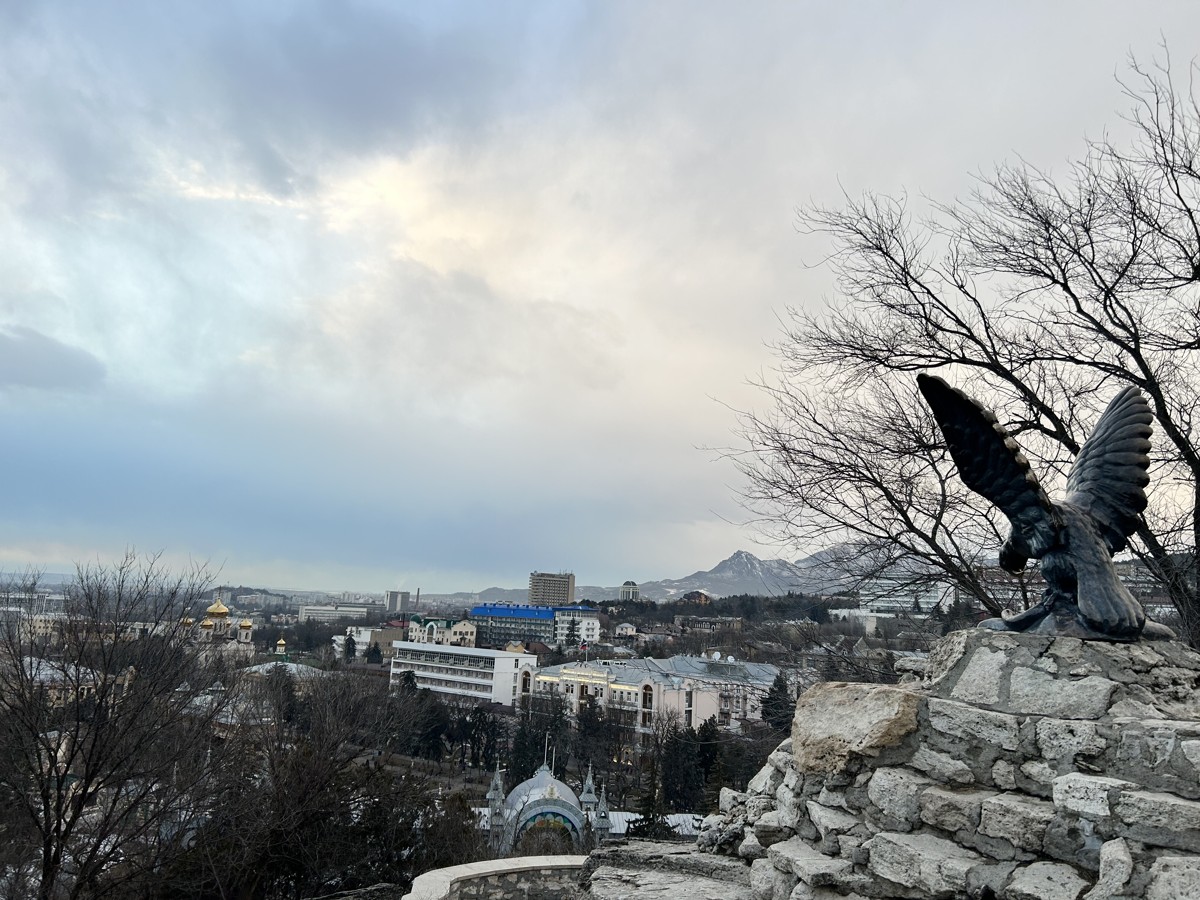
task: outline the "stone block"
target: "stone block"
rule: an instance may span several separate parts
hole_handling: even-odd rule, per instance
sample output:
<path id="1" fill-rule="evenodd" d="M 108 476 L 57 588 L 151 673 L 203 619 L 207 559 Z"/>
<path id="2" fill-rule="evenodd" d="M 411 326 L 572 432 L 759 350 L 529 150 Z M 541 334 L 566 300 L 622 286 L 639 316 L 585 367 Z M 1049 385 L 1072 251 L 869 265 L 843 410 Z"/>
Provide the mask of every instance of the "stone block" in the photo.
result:
<path id="1" fill-rule="evenodd" d="M 1032 668 L 1018 667 L 1011 673 L 1007 708 L 1024 715 L 1043 715 L 1066 719 L 1098 719 L 1107 712 L 1110 699 L 1117 686 L 1114 681 L 1095 675 L 1076 680 L 1064 679 Z"/>
<path id="2" fill-rule="evenodd" d="M 945 788 L 932 787 L 922 793 L 920 798 L 921 818 L 925 823 L 949 832 L 953 834 L 961 830 L 975 831 L 979 826 L 981 806 L 985 800 L 997 796 L 992 791 L 957 791 Z"/>
<path id="3" fill-rule="evenodd" d="M 824 682 L 813 686 L 798 699 L 792 734 L 794 760 L 798 772 L 830 774 L 844 771 L 854 757 L 876 757 L 883 749 L 895 746 L 917 728 L 918 711 L 922 700 L 920 694 L 889 686 Z"/>
<path id="4" fill-rule="evenodd" d="M 867 787 L 868 798 L 890 821 L 897 823 L 894 827 L 907 831 L 919 821 L 920 813 L 919 796 L 922 791 L 933 784 L 931 780 L 909 770 L 897 768 L 878 768 L 874 773 Z"/>
<path id="5" fill-rule="evenodd" d="M 911 766 L 928 774 L 933 780 L 944 783 L 971 784 L 975 779 L 970 767 L 965 763 L 947 754 L 923 746 L 918 749 L 909 762 Z"/>
<path id="6" fill-rule="evenodd" d="M 789 839 L 795 832 L 795 828 L 782 820 L 781 814 L 777 811 L 762 814 L 752 828 L 754 835 L 763 847 L 769 847 L 774 844 Z"/>
<path id="7" fill-rule="evenodd" d="M 806 806 L 809 817 L 823 839 L 830 833 L 837 834 L 848 832 L 861 824 L 861 820 L 845 811 L 834 809 L 813 801 L 807 801 Z"/>
<path id="8" fill-rule="evenodd" d="M 963 704 L 931 697 L 928 703 L 930 725 L 937 732 L 974 744 L 984 744 L 1015 751 L 1019 745 L 1019 722 L 1015 716 L 976 708 Z"/>
<path id="9" fill-rule="evenodd" d="M 776 871 L 775 866 L 769 858 L 761 858 L 751 862 L 749 880 L 753 900 L 773 900 L 774 882 Z"/>
<path id="10" fill-rule="evenodd" d="M 1184 757 L 1195 772 L 1200 776 L 1200 740 L 1189 740 L 1180 742 L 1180 748 Z"/>
<path id="11" fill-rule="evenodd" d="M 728 812 L 735 806 L 745 801 L 746 797 L 744 793 L 738 792 L 726 787 L 721 787 L 719 794 L 719 808 L 722 813 Z"/>
<path id="12" fill-rule="evenodd" d="M 1089 884 L 1070 866 L 1060 863 L 1034 862 L 1015 871 L 1006 888 L 1004 896 L 1009 900 L 1076 900 Z"/>
<path id="13" fill-rule="evenodd" d="M 1088 819 L 1106 818 L 1112 814 L 1110 798 L 1117 791 L 1135 786 L 1119 779 L 1075 773 L 1070 773 L 1055 778 L 1053 782 L 1053 800 L 1055 808 Z"/>
<path id="14" fill-rule="evenodd" d="M 1077 755 L 1093 756 L 1102 753 L 1108 745 L 1099 734 L 1096 722 L 1051 718 L 1045 718 L 1038 721 L 1036 727 L 1036 739 L 1039 752 L 1046 760 L 1073 762 Z"/>
<path id="15" fill-rule="evenodd" d="M 891 832 L 880 832 L 866 845 L 870 852 L 868 867 L 872 873 L 904 887 L 937 897 L 947 897 L 965 893 L 968 873 L 972 867 L 984 861 L 979 855 L 950 841 L 927 834 L 903 834 Z"/>
<path id="16" fill-rule="evenodd" d="M 1040 796 L 1051 796 L 1054 781 L 1057 776 L 1057 771 L 1042 760 L 1032 760 L 1024 763 L 1020 766 L 1019 771 L 1021 777 L 1017 781 L 1018 788 Z"/>
<path id="17" fill-rule="evenodd" d="M 772 765 L 768 764 L 760 769 L 758 773 L 750 779 L 747 785 L 747 794 L 754 796 L 773 795 L 784 779 L 782 773 Z"/>
<path id="18" fill-rule="evenodd" d="M 762 815 L 775 809 L 775 802 L 774 798 L 762 797 L 750 797 L 745 804 L 745 813 L 747 823 L 753 825 Z"/>
<path id="19" fill-rule="evenodd" d="M 950 694 L 951 698 L 967 703 L 992 705 L 999 702 L 1008 664 L 1008 656 L 1003 652 L 982 647 L 973 653 Z"/>
<path id="20" fill-rule="evenodd" d="M 771 847 L 768 851 L 768 857 L 777 869 L 795 875 L 800 881 L 811 886 L 829 886 L 837 884 L 839 877 L 851 871 L 854 865 L 850 860 L 834 858 L 821 853 L 797 837 Z"/>
<path id="21" fill-rule="evenodd" d="M 792 765 L 792 755 L 790 751 L 785 751 L 777 749 L 768 756 L 768 763 L 782 773 L 785 773 L 791 769 Z"/>
<path id="22" fill-rule="evenodd" d="M 1016 786 L 1015 769 L 1012 763 L 1005 760 L 997 760 L 991 770 L 991 774 L 992 780 L 996 787 L 1002 790 L 1014 790 Z"/>
<path id="23" fill-rule="evenodd" d="M 794 792 L 787 790 L 783 785 L 775 793 L 775 812 L 778 813 L 780 823 L 797 829 L 804 818 L 803 802 Z"/>
<path id="24" fill-rule="evenodd" d="M 744 859 L 751 861 L 764 858 L 767 852 L 754 833 L 751 832 L 747 834 L 738 848 L 738 856 Z"/>
<path id="25" fill-rule="evenodd" d="M 1200 857 L 1174 857 L 1164 856 L 1157 859 L 1152 866 L 1149 873 L 1150 879 L 1145 892 L 1145 900 L 1181 900 L 1200 897 Z"/>
<path id="26" fill-rule="evenodd" d="M 1055 807 L 1051 803 L 1018 794 L 1002 794 L 983 800 L 980 813 L 979 832 L 985 835 L 1003 839 L 1021 849 L 1037 852 L 1041 851 L 1046 830 L 1055 815 Z"/>
<path id="27" fill-rule="evenodd" d="M 1125 836 L 1153 845 L 1200 853 L 1200 802 L 1180 798 L 1172 794 L 1158 792 L 1125 790 L 1120 793 L 1114 806 L 1114 814 L 1125 826 Z"/>
<path id="28" fill-rule="evenodd" d="M 1104 843 L 1100 849 L 1099 862 L 1099 876 L 1093 888 L 1084 896 L 1084 900 L 1108 900 L 1115 895 L 1122 893 L 1133 872 L 1133 859 L 1127 844 L 1123 839 L 1118 838 Z"/>
<path id="29" fill-rule="evenodd" d="M 1013 862 L 990 862 L 974 866 L 968 874 L 967 889 L 967 896 L 973 898 L 1002 896 L 1002 891 L 1017 864 Z"/>
<path id="30" fill-rule="evenodd" d="M 823 787 L 820 792 L 817 798 L 817 802 L 824 806 L 836 808 L 847 809 L 847 804 L 846 795 L 844 791 L 836 790 L 832 790 L 827 787 Z"/>
<path id="31" fill-rule="evenodd" d="M 787 900 L 796 886 L 798 882 L 797 876 L 790 872 L 785 872 L 776 867 L 772 888 L 772 900 Z"/>

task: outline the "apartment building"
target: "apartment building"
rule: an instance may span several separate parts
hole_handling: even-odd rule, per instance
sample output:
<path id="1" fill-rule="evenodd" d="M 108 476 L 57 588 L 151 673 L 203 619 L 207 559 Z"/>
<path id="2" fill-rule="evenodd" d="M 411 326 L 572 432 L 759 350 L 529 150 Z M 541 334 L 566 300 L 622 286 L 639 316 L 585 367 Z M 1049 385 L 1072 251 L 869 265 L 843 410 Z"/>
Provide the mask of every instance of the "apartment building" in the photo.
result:
<path id="1" fill-rule="evenodd" d="M 476 627 L 476 646 L 502 647 L 511 641 L 527 642 L 532 641 L 554 644 L 555 616 L 553 608 L 520 604 L 484 604 L 473 608 L 469 614 L 469 619 Z"/>
<path id="2" fill-rule="evenodd" d="M 565 649 L 570 650 L 572 625 L 574 622 L 574 644 L 584 643 L 593 644 L 600 640 L 600 629 L 599 612 L 596 608 L 577 606 L 577 607 L 554 608 L 554 643 L 563 645 Z"/>
<path id="3" fill-rule="evenodd" d="M 528 600 L 530 604 L 545 606 L 567 606 L 574 603 L 575 589 L 575 577 L 573 573 L 557 573 L 531 572 L 529 578 Z"/>
<path id="4" fill-rule="evenodd" d="M 443 694 L 512 706 L 516 702 L 519 672 L 523 665 L 536 665 L 536 656 L 508 651 L 393 641 L 390 680 L 393 689 L 405 672 L 412 672 L 418 686 Z"/>
<path id="5" fill-rule="evenodd" d="M 570 644 L 571 622 L 575 622 L 575 642 L 596 643 L 600 637 L 599 610 L 584 606 L 550 607 L 521 604 L 485 604 L 473 608 L 469 614 L 469 620 L 476 627 L 475 646 L 503 647 L 511 641 L 524 642 L 536 641 L 551 646 Z"/>

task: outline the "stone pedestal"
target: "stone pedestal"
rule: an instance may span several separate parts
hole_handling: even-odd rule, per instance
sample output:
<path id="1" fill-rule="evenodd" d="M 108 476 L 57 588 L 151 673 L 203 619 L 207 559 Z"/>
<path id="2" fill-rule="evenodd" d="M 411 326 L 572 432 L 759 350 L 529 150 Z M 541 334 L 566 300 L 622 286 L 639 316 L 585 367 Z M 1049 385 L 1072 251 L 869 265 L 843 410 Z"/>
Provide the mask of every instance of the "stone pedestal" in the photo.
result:
<path id="1" fill-rule="evenodd" d="M 791 740 L 782 744 L 744 794 L 722 792 L 721 815 L 707 818 L 697 848 L 750 860 L 748 881 L 755 900 L 996 897 L 1005 900 L 1103 900 L 1107 898 L 1200 897 L 1200 654 L 1172 642 L 1121 644 L 973 630 L 954 633 L 934 649 L 923 677 L 897 686 L 819 683 L 799 699 Z"/>

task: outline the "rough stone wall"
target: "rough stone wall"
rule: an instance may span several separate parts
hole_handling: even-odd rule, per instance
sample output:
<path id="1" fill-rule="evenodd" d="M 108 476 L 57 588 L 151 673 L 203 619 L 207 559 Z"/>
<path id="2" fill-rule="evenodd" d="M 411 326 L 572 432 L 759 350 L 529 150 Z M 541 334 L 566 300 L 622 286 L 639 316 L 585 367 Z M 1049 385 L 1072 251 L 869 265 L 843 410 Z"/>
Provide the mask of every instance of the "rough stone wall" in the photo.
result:
<path id="1" fill-rule="evenodd" d="M 923 679 L 896 686 L 826 683 L 809 690 L 798 703 L 792 738 L 775 751 L 744 793 L 722 790 L 719 813 L 705 819 L 698 849 L 749 861 L 749 885 L 755 900 L 832 900 L 836 898 L 998 898 L 1002 900 L 1101 900 L 1108 898 L 1200 899 L 1200 655 L 1175 642 L 1117 644 L 971 630 L 953 634 L 935 648 Z"/>

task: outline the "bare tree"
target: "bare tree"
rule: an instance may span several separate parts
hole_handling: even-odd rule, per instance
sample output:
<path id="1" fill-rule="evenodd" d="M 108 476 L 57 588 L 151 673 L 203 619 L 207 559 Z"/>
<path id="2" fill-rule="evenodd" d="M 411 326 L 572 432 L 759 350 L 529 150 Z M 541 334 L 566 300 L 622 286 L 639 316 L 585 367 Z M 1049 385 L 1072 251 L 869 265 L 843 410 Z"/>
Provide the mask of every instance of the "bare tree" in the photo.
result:
<path id="1" fill-rule="evenodd" d="M 910 382 L 918 371 L 941 370 L 955 383 L 990 403 L 1041 471 L 1064 472 L 1105 403 L 1123 386 L 1133 383 L 1149 397 L 1157 419 L 1150 505 L 1132 545 L 1175 602 L 1187 641 L 1200 646 L 1200 611 L 1193 561 L 1200 534 L 1200 445 L 1196 431 L 1200 382 L 1200 110 L 1194 95 L 1177 90 L 1168 61 L 1149 68 L 1130 61 L 1128 142 L 1089 141 L 1083 158 L 1058 177 L 1024 163 L 999 167 L 965 201 L 934 205 L 926 218 L 915 221 L 906 200 L 867 195 L 840 208 L 810 208 L 799 213 L 805 230 L 830 237 L 843 304 L 818 316 L 793 309 L 780 354 L 778 379 L 767 385 L 771 410 L 743 417 L 748 449 L 737 457 L 750 482 L 747 502 L 792 542 L 850 548 L 834 561 L 851 574 L 914 577 L 954 584 L 995 612 L 1001 602 L 976 575 L 981 555 L 995 552 L 999 524 L 959 483 Z"/>
<path id="2" fill-rule="evenodd" d="M 194 698 L 220 675 L 192 643 L 187 615 L 207 583 L 202 568 L 173 579 L 164 573 L 154 557 L 143 560 L 131 553 L 115 565 L 81 567 L 65 594 L 61 614 L 38 611 L 45 594 L 33 576 L 9 585 L 2 593 L 7 615 L 0 632 L 0 781 L 19 839 L 31 861 L 30 894 L 43 898 L 99 896 L 132 882 L 179 850 L 189 829 L 206 814 L 208 765 L 214 721 L 221 713 L 221 701 L 196 705 Z"/>

